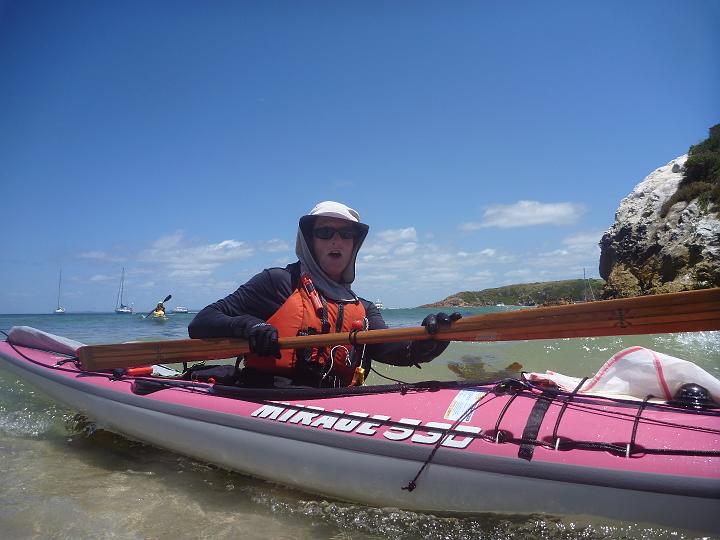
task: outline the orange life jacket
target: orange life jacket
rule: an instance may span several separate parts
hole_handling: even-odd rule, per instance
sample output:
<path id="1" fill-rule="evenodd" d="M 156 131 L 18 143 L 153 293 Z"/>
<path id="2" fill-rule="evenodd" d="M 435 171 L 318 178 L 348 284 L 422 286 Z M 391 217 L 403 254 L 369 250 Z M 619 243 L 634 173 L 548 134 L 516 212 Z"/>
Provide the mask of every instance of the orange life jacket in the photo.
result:
<path id="1" fill-rule="evenodd" d="M 364 378 L 360 365 L 361 360 L 360 355 L 349 342 L 340 345 L 328 347 L 316 347 L 305 349 L 281 349 L 281 358 L 263 357 L 253 354 L 245 355 L 245 366 L 263 372 L 293 378 L 317 379 L 320 386 L 348 386 L 362 384 Z M 306 289 L 301 280 L 297 288 L 267 322 L 277 328 L 279 337 L 290 337 L 313 334 L 343 332 L 349 335 L 351 330 L 358 329 L 356 321 L 364 322 L 366 310 L 360 301 L 352 303 L 338 303 L 330 300 L 320 299 L 310 282 L 310 290 Z M 323 321 L 322 313 L 326 315 Z"/>

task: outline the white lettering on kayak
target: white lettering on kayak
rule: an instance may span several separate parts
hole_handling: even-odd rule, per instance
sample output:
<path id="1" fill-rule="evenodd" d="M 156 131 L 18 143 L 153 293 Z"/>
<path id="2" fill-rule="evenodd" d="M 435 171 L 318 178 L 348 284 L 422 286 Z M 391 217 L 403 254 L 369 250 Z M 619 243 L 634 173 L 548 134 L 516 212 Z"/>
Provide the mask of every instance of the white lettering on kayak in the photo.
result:
<path id="1" fill-rule="evenodd" d="M 293 416 L 289 419 L 289 423 L 308 425 L 311 425 L 311 423 L 315 417 L 319 416 L 319 413 L 309 411 L 299 411 Z M 307 409 L 312 409 L 317 410 L 324 411 L 323 407 L 309 406 L 308 405 Z"/>
<path id="2" fill-rule="evenodd" d="M 360 424 L 360 420 L 353 420 L 345 418 L 341 418 L 335 425 L 334 429 L 338 431 L 346 432 L 350 432 L 354 430 Z M 368 417 L 370 415 L 367 413 L 352 412 L 347 414 L 350 416 L 364 418 Z"/>
<path id="3" fill-rule="evenodd" d="M 381 426 L 383 422 L 365 422 L 360 425 L 356 431 L 356 433 L 371 436 L 376 434 L 377 428 Z M 390 420 L 390 416 L 380 415 L 374 415 L 370 418 L 377 420 L 384 421 Z"/>
<path id="4" fill-rule="evenodd" d="M 425 444 L 436 444 L 441 437 L 444 437 L 441 445 L 443 446 L 462 449 L 467 447 L 472 441 L 474 437 L 462 437 L 458 440 L 454 434 L 445 434 L 434 431 L 430 432 L 415 434 L 410 441 Z M 481 428 L 473 426 L 466 426 L 458 425 L 454 430 L 477 434 L 481 433 Z M 450 428 L 452 424 L 436 422 L 427 422 L 425 426 L 446 430 Z"/>
<path id="5" fill-rule="evenodd" d="M 283 422 L 348 433 L 352 432 L 363 435 L 374 436 L 381 433 L 384 438 L 393 441 L 409 440 L 414 443 L 428 445 L 440 444 L 445 447 L 461 449 L 467 448 L 477 435 L 483 431 L 481 427 L 462 425 L 455 426 L 454 431 L 468 433 L 468 437 L 455 433 L 451 434 L 447 432 L 453 425 L 449 423 L 429 421 L 423 424 L 420 419 L 404 418 L 397 420 L 393 426 L 387 426 L 382 431 L 383 423 L 392 420 L 390 416 L 380 414 L 372 415 L 362 412 L 352 412 L 346 413 L 342 410 L 336 409 L 330 414 L 322 414 L 326 409 L 316 406 L 292 405 L 284 403 L 265 404 L 251 413 L 252 417 L 262 418 L 279 422 Z M 403 428 L 397 424 L 409 426 Z M 367 422 L 362 420 L 371 417 Z"/>
<path id="6" fill-rule="evenodd" d="M 297 409 L 288 409 L 277 418 L 277 420 L 281 422 L 285 422 L 288 420 L 297 413 Z"/>
<path id="7" fill-rule="evenodd" d="M 338 416 L 323 415 L 319 418 L 310 424 L 313 427 L 318 427 L 326 429 L 332 429 L 335 424 L 339 418 L 339 416 L 345 414 L 343 410 L 336 409 L 331 412 L 338 414 Z"/>
<path id="8" fill-rule="evenodd" d="M 275 405 L 265 404 L 251 414 L 252 417 L 268 418 L 273 420 L 277 420 L 280 413 L 284 411 L 285 407 Z"/>
<path id="9" fill-rule="evenodd" d="M 474 439 L 472 436 L 462 437 L 458 439 L 456 435 L 449 434 L 442 444 L 444 446 L 462 449 L 466 448 Z M 473 434 L 480 434 L 483 429 L 479 427 L 458 425 L 455 429 L 461 431 Z"/>
<path id="10" fill-rule="evenodd" d="M 418 430 L 411 438 L 412 443 L 413 442 L 424 444 L 435 444 L 442 437 L 443 433 L 438 431 L 424 432 L 422 430 Z M 443 429 L 450 429 L 451 424 L 435 422 L 428 422 L 424 425 L 427 427 Z"/>
<path id="11" fill-rule="evenodd" d="M 383 433 L 384 437 L 388 439 L 397 441 L 404 440 L 412 436 L 414 429 L 407 429 L 393 426 Z M 401 418 L 398 422 L 403 424 L 407 424 L 413 426 L 417 426 L 421 424 L 421 420 Z"/>

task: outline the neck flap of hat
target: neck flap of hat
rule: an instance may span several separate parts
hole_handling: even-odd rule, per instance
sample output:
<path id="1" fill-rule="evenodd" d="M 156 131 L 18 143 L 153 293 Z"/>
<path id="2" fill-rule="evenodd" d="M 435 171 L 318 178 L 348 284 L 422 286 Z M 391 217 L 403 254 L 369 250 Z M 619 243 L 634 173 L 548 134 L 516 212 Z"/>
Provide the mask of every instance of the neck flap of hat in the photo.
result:
<path id="1" fill-rule="evenodd" d="M 324 201 L 315 206 L 308 214 L 300 218 L 296 244 L 296 253 L 301 263 L 301 272 L 309 274 L 315 285 L 327 298 L 337 301 L 353 302 L 357 301 L 357 297 L 350 287 L 355 278 L 355 265 L 358 252 L 367 235 L 369 228 L 366 224 L 360 223 L 359 213 L 343 204 L 332 201 Z M 350 221 L 360 232 L 354 243 L 350 260 L 341 277 L 342 283 L 335 282 L 321 269 L 314 257 L 306 239 L 311 237 L 312 228 L 316 219 L 321 216 L 331 217 Z"/>

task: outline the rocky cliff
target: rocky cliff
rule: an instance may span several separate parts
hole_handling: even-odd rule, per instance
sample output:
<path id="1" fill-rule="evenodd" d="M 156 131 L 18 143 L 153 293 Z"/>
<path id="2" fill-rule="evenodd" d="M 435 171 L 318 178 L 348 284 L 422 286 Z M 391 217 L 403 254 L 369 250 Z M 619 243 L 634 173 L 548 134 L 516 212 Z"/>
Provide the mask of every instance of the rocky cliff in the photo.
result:
<path id="1" fill-rule="evenodd" d="M 603 236 L 600 243 L 601 251 L 599 273 L 606 282 L 603 297 L 610 298 L 644 295 L 720 286 L 720 221 L 716 215 L 701 207 L 696 200 L 675 203 L 664 218 L 660 217 L 661 206 L 675 193 L 682 178 L 682 167 L 688 158 L 684 155 L 657 169 L 639 183 L 629 195 L 621 201 L 612 226 Z"/>

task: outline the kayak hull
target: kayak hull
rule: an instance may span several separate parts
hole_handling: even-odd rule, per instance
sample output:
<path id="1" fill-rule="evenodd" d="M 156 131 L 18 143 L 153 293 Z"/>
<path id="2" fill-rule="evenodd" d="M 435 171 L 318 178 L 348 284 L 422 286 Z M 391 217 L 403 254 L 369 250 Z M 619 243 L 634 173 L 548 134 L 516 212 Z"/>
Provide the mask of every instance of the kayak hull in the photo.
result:
<path id="1" fill-rule="evenodd" d="M 251 401 L 214 396 L 198 390 L 171 388 L 144 395 L 133 394 L 133 379 L 112 380 L 107 376 L 81 374 L 71 362 L 61 370 L 50 368 L 63 356 L 0 343 L 0 365 L 72 409 L 83 412 L 101 428 L 231 469 L 312 492 L 364 504 L 443 513 L 469 513 L 490 512 L 589 515 L 708 531 L 719 531 L 715 514 L 720 502 L 720 461 L 717 457 L 654 459 L 655 463 L 599 452 L 581 459 L 568 452 L 537 447 L 531 460 L 517 458 L 517 446 L 490 442 L 472 437 L 495 426 L 476 414 L 464 431 L 451 437 L 428 459 L 441 437 L 431 430 L 425 431 L 412 423 L 429 428 L 435 423 L 453 423 L 433 415 L 430 401 L 440 401 L 445 409 L 456 400 L 458 390 L 441 390 L 432 394 L 379 396 L 373 395 L 285 402 Z M 720 437 L 711 434 L 694 443 L 719 447 Z M 702 426 L 709 431 L 719 428 L 717 416 Z M 393 427 L 382 426 L 386 418 L 400 422 Z M 414 490 L 403 489 L 415 478 Z M 30 362 L 18 355 L 19 351 L 37 362 Z"/>

